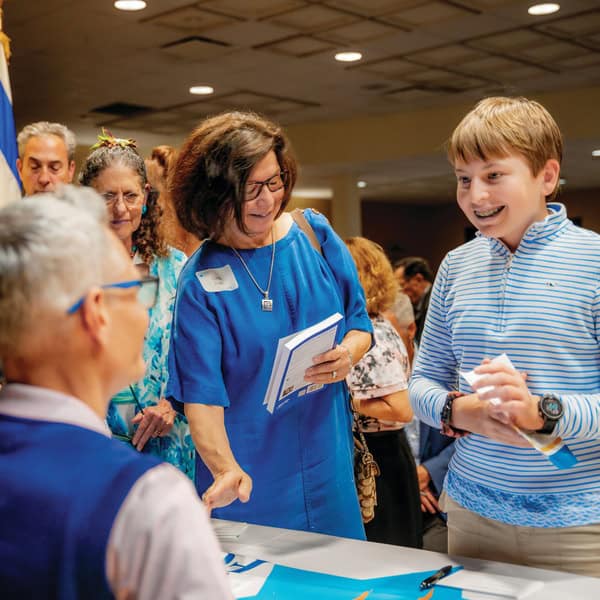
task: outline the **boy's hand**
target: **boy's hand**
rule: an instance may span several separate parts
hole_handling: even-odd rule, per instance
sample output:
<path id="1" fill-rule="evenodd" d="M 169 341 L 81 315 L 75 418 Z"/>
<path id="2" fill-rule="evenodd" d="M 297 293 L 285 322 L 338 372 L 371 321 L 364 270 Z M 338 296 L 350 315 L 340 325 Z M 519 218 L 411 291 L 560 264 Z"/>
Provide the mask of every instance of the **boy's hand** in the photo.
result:
<path id="1" fill-rule="evenodd" d="M 484 375 L 471 387 L 477 392 L 480 399 L 486 401 L 489 405 L 489 415 L 500 422 L 509 425 L 514 425 L 526 431 L 535 431 L 543 426 L 543 420 L 539 413 L 538 407 L 539 397 L 531 395 L 526 384 L 527 375 L 520 373 L 506 365 L 492 362 L 486 360 L 474 371 L 480 375 Z M 491 389 L 479 393 L 478 390 L 491 386 Z"/>
<path id="2" fill-rule="evenodd" d="M 491 409 L 496 408 L 486 400 L 481 400 L 477 394 L 471 394 L 456 398 L 453 403 L 452 418 L 452 426 L 463 430 L 482 435 L 502 443 L 522 447 L 529 447 L 529 443 L 515 431 L 514 427 L 499 420 L 491 413 Z"/>

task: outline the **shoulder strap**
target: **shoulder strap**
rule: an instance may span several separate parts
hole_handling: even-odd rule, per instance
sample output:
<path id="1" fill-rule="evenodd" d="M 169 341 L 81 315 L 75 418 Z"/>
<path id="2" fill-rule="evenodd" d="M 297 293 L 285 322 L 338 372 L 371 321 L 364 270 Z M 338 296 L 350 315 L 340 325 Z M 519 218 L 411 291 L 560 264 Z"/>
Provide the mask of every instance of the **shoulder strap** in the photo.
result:
<path id="1" fill-rule="evenodd" d="M 296 208 L 290 212 L 291 216 L 298 226 L 304 233 L 308 238 L 311 244 L 316 251 L 322 254 L 321 246 L 317 238 L 313 229 L 307 220 L 302 209 Z"/>

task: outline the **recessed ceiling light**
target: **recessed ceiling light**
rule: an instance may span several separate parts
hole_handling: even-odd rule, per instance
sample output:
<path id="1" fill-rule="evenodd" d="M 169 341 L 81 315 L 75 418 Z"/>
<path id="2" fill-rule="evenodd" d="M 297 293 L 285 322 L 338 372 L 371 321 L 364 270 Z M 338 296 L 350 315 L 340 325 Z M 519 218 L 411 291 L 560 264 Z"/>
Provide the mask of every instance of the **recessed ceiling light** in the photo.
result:
<path id="1" fill-rule="evenodd" d="M 600 157 L 600 149 L 596 149 L 592 151 L 592 156 L 595 157 Z"/>
<path id="2" fill-rule="evenodd" d="M 367 186 L 367 182 L 362 180 L 357 182 L 357 187 L 360 188 L 366 188 Z"/>
<path id="3" fill-rule="evenodd" d="M 114 7 L 120 10 L 127 11 L 137 11 L 142 10 L 146 8 L 147 4 L 144 0 L 116 0 L 114 3 Z"/>
<path id="4" fill-rule="evenodd" d="M 191 94 L 198 95 L 209 95 L 214 93 L 214 88 L 210 86 L 200 85 L 202 86 L 194 86 L 190 87 L 189 91 Z"/>
<path id="5" fill-rule="evenodd" d="M 560 9 L 560 5 L 557 3 L 542 3 L 536 4 L 528 8 L 528 13 L 535 16 L 546 15 L 556 12 Z"/>
<path id="6" fill-rule="evenodd" d="M 335 55 L 335 60 L 342 62 L 354 62 L 358 61 L 362 59 L 362 53 L 355 51 L 348 51 L 344 52 L 340 52 Z"/>

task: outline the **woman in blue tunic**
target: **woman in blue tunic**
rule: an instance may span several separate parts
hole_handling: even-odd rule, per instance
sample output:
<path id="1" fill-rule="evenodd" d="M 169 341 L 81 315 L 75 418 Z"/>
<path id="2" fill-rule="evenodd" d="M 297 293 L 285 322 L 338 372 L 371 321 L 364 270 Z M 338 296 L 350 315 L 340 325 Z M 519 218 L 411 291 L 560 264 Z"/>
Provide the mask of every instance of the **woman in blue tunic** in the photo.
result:
<path id="1" fill-rule="evenodd" d="M 252 113 L 227 113 L 205 120 L 182 145 L 170 187 L 182 225 L 200 238 L 208 238 L 183 268 L 178 287 L 169 358 L 169 382 L 166 394 L 187 417 L 198 456 L 196 464 L 196 487 L 215 517 L 365 539 L 353 478 L 351 422 L 345 377 L 371 344 L 371 326 L 353 259 L 324 217 L 311 210 L 304 212 L 321 248 L 320 253 L 285 210 L 296 178 L 296 164 L 281 128 Z M 279 339 L 316 323 L 338 311 L 343 317 L 334 349 L 315 357 L 304 378 L 316 389 L 283 405 L 271 414 L 263 403 Z"/>

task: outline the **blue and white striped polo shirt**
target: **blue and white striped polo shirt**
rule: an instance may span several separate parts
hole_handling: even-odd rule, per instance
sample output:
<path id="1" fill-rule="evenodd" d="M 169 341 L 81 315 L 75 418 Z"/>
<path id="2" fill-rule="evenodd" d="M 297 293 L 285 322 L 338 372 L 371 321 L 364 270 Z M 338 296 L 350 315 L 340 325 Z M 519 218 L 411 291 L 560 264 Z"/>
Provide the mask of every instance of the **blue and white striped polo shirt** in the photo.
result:
<path id="1" fill-rule="evenodd" d="M 540 527 L 566 527 L 600 522 L 600 235 L 575 226 L 567 219 L 564 205 L 548 204 L 549 216 L 529 228 L 514 255 L 498 240 L 481 236 L 447 254 L 440 268 L 432 292 L 425 330 L 410 387 L 411 398 L 417 417 L 434 426 L 439 426 L 441 410 L 448 390 L 455 389 L 471 394 L 471 388 L 458 377 L 458 372 L 471 370 L 484 360 L 506 352 L 517 369 L 528 374 L 527 383 L 532 394 L 554 393 L 562 399 L 566 413 L 557 426 L 556 433 L 564 438 L 580 462 L 569 470 L 559 470 L 535 449 L 514 447 L 474 434 L 458 440 L 446 482 L 446 491 L 455 501 L 478 514 L 510 524 Z"/>

